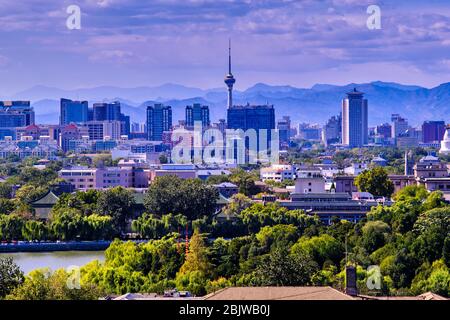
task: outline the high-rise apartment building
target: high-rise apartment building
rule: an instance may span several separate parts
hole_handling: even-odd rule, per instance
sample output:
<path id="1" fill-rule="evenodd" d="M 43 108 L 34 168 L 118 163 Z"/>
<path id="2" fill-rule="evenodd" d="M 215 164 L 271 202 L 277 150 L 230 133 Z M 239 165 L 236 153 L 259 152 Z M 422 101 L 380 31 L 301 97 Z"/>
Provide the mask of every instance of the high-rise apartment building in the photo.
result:
<path id="1" fill-rule="evenodd" d="M 409 127 L 408 120 L 402 117 L 398 114 L 392 114 L 391 118 L 392 126 L 391 125 L 392 133 L 391 135 L 393 139 L 403 135 L 408 131 Z"/>
<path id="2" fill-rule="evenodd" d="M 283 118 L 277 121 L 277 129 L 279 134 L 280 146 L 280 147 L 285 148 L 289 147 L 291 128 L 291 121 L 289 116 L 283 116 Z"/>
<path id="3" fill-rule="evenodd" d="M 96 121 L 120 121 L 121 119 L 121 106 L 120 102 L 114 102 L 112 103 L 94 103 L 93 106 L 93 120 Z"/>
<path id="4" fill-rule="evenodd" d="M 362 147 L 368 143 L 368 100 L 363 98 L 364 93 L 357 91 L 356 88 L 351 92 L 347 93 L 347 98 L 343 100 L 342 105 L 342 144 L 351 147 Z"/>
<path id="5" fill-rule="evenodd" d="M 341 138 L 342 130 L 342 122 L 341 115 L 337 115 L 339 116 L 333 116 L 329 119 L 328 120 L 324 126 L 322 132 L 322 140 L 323 142 L 326 146 L 333 143 L 339 143 Z"/>
<path id="6" fill-rule="evenodd" d="M 196 103 L 191 106 L 186 106 L 185 113 L 185 123 L 187 127 L 193 127 L 196 121 L 197 122 L 201 122 L 203 128 L 208 127 L 210 124 L 210 120 L 209 107 L 207 106 L 203 106 L 200 104 Z"/>
<path id="7" fill-rule="evenodd" d="M 444 136 L 446 129 L 446 125 L 444 121 L 425 121 L 422 125 L 422 138 L 424 143 L 441 142 Z"/>
<path id="8" fill-rule="evenodd" d="M 376 135 L 380 136 L 382 138 L 387 139 L 392 137 L 392 126 L 388 123 L 383 123 L 385 124 L 378 125 L 376 128 Z"/>
<path id="9" fill-rule="evenodd" d="M 156 104 L 153 106 L 147 106 L 147 134 L 148 140 L 153 141 L 162 141 L 164 131 L 169 131 L 172 126 L 172 110 L 171 106 L 165 106 L 162 104 Z"/>
<path id="10" fill-rule="evenodd" d="M 257 130 L 262 129 L 266 129 L 268 130 L 275 129 L 275 110 L 273 105 L 250 105 L 248 104 L 244 106 L 235 106 L 228 108 L 227 113 L 227 123 L 228 129 L 240 129 L 244 130 L 253 129 Z"/>
<path id="11" fill-rule="evenodd" d="M 3 128 L 24 127 L 35 123 L 35 115 L 33 107 L 32 108 L 29 101 L 0 101 L 0 127 Z"/>
<path id="12" fill-rule="evenodd" d="M 121 135 L 130 135 L 130 117 L 125 115 L 121 111 L 121 106 L 120 102 L 116 101 L 111 103 L 95 103 L 93 106 L 93 121 L 122 121 L 121 128 Z"/>
<path id="13" fill-rule="evenodd" d="M 87 122 L 89 118 L 88 103 L 87 101 L 75 101 L 68 99 L 61 99 L 60 104 L 60 125 L 64 125 L 72 123 L 81 124 Z"/>

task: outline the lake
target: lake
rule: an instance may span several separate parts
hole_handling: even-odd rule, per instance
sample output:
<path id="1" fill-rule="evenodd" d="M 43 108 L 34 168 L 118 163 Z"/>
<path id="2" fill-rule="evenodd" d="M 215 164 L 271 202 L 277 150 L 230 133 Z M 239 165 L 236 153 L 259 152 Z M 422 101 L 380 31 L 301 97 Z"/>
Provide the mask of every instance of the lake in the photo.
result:
<path id="1" fill-rule="evenodd" d="M 0 253 L 0 257 L 8 256 L 13 257 L 15 263 L 19 265 L 22 271 L 26 274 L 33 270 L 43 268 L 49 268 L 53 271 L 60 268 L 66 268 L 70 266 L 82 266 L 94 260 L 104 261 L 104 251 L 61 251 L 57 252 L 30 252 L 8 253 Z"/>

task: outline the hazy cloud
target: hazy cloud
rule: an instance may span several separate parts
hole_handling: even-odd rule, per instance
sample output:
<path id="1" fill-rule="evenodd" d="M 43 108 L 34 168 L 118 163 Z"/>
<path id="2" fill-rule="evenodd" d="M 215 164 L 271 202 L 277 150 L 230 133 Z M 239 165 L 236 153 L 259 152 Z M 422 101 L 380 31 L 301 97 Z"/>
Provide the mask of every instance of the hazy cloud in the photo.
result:
<path id="1" fill-rule="evenodd" d="M 344 77 L 348 82 L 361 76 L 357 71 L 366 70 L 368 81 L 371 74 L 380 74 L 380 70 L 371 70 L 377 66 L 396 65 L 406 71 L 400 72 L 397 81 L 414 81 L 422 85 L 433 85 L 446 79 L 445 61 L 449 59 L 448 50 L 450 35 L 450 6 L 447 1 L 429 0 L 425 4 L 417 0 L 376 1 L 382 11 L 382 30 L 368 30 L 366 26 L 367 7 L 375 1 L 356 0 L 157 0 L 150 1 L 134 0 L 90 0 L 68 1 L 38 0 L 19 3 L 15 0 L 1 0 L 0 5 L 0 34 L 5 55 L 16 58 L 24 66 L 36 66 L 37 61 L 49 70 L 45 77 L 35 78 L 45 82 L 69 81 L 67 86 L 105 81 L 113 82 L 117 71 L 137 82 L 147 78 L 154 82 L 181 81 L 185 84 L 211 87 L 219 85 L 225 68 L 227 39 L 233 38 L 234 66 L 239 73 L 237 86 L 249 85 L 255 82 L 286 83 L 297 85 L 312 85 L 315 80 L 310 73 L 326 75 L 321 82 L 341 82 L 339 70 L 350 70 Z M 82 14 L 82 29 L 71 31 L 65 27 L 66 7 L 75 3 L 80 6 Z M 73 76 L 68 81 L 59 70 L 63 66 L 73 71 Z M 413 79 L 404 75 L 407 70 L 416 70 L 421 76 Z M 392 79 L 392 74 L 386 69 L 386 78 Z M 29 84 L 16 83 L 18 88 Z"/>

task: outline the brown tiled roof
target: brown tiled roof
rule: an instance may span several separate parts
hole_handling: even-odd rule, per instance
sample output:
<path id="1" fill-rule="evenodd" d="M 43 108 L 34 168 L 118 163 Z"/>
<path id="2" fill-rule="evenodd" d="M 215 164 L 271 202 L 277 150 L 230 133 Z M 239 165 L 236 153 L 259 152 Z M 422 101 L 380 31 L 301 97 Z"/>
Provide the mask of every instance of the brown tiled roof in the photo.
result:
<path id="1" fill-rule="evenodd" d="M 384 296 L 362 296 L 364 295 L 358 296 L 364 299 L 371 300 L 448 300 L 448 299 L 437 294 L 431 292 L 427 292 L 417 296 L 388 296 L 390 297 Z"/>
<path id="2" fill-rule="evenodd" d="M 234 287 L 226 288 L 210 294 L 204 297 L 205 300 L 353 300 L 354 298 L 348 295 L 330 287 L 322 287 L 308 286 L 306 287 Z"/>

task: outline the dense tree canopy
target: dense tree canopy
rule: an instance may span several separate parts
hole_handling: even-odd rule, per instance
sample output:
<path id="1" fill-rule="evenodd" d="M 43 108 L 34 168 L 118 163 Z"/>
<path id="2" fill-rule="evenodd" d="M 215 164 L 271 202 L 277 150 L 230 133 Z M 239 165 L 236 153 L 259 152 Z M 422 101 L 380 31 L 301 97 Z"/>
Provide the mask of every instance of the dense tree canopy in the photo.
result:
<path id="1" fill-rule="evenodd" d="M 372 169 L 364 171 L 355 178 L 355 184 L 358 188 L 359 191 L 368 192 L 375 196 L 382 197 L 390 197 L 394 192 L 394 186 L 393 182 L 389 179 L 386 171 L 381 167 L 376 167 Z"/>
<path id="2" fill-rule="evenodd" d="M 212 215 L 216 207 L 216 202 L 219 196 L 217 189 L 197 179 L 182 179 L 175 176 L 164 176 L 157 178 L 150 186 L 144 200 L 145 207 L 149 213 L 163 215 L 171 213 L 176 214 L 181 214 L 185 216 L 190 220 Z"/>
<path id="3" fill-rule="evenodd" d="M 5 257 L 7 258 L 0 257 L 0 300 L 4 298 L 7 295 L 11 293 L 14 289 L 18 287 L 23 283 L 24 277 L 23 273 L 11 257 Z"/>

